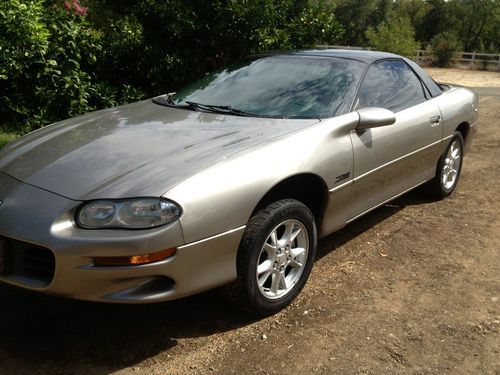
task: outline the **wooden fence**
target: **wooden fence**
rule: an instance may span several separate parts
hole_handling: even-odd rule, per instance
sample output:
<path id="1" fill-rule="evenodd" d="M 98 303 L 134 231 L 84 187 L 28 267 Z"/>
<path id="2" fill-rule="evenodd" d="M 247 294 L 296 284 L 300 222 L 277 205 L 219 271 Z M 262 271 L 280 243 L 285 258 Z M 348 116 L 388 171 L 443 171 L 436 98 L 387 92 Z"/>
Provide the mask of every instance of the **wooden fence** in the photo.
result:
<path id="1" fill-rule="evenodd" d="M 489 53 L 465 52 L 456 52 L 452 60 L 453 64 L 464 67 L 490 69 L 494 69 L 500 71 L 500 53 L 493 54 Z M 417 63 L 425 65 L 431 63 L 433 58 L 432 51 L 426 50 L 416 50 L 414 59 Z M 318 45 L 317 48 L 324 49 L 330 48 L 337 49 L 369 50 L 372 48 L 368 47 L 344 46 L 328 45 Z"/>
<path id="2" fill-rule="evenodd" d="M 483 53 L 471 52 L 455 52 L 452 60 L 453 64 L 457 65 L 466 66 L 473 68 L 480 67 L 486 69 L 493 69 L 500 70 L 500 54 Z M 415 61 L 420 64 L 429 64 L 432 60 L 432 51 L 422 50 L 417 50 L 416 53 Z"/>

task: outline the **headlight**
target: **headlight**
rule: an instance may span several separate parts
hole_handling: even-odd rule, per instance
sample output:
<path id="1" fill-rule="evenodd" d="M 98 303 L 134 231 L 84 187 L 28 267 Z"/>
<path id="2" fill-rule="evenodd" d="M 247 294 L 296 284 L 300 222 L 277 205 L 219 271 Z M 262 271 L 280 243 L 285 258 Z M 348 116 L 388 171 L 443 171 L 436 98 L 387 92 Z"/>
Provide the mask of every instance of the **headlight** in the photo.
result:
<path id="1" fill-rule="evenodd" d="M 82 227 L 95 229 L 100 228 L 121 228 L 142 229 L 151 228 L 167 224 L 176 220 L 180 216 L 181 210 L 175 203 L 162 198 L 133 198 L 135 199 L 117 200 L 99 200 L 90 202 L 84 205 L 77 211 L 76 218 L 77 224 Z"/>

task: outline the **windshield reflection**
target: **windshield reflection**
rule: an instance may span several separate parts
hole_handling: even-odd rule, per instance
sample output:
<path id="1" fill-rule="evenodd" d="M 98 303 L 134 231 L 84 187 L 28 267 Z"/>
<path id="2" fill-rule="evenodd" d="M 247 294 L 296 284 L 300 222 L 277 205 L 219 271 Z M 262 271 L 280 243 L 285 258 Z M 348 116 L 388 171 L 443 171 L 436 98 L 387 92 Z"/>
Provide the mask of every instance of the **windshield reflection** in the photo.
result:
<path id="1" fill-rule="evenodd" d="M 227 106 L 262 116 L 290 118 L 324 118 L 336 116 L 347 112 L 364 67 L 363 63 L 346 59 L 299 56 L 274 56 L 247 61 L 210 74 L 178 91 L 171 99 L 177 104 L 192 102 L 216 106 Z"/>

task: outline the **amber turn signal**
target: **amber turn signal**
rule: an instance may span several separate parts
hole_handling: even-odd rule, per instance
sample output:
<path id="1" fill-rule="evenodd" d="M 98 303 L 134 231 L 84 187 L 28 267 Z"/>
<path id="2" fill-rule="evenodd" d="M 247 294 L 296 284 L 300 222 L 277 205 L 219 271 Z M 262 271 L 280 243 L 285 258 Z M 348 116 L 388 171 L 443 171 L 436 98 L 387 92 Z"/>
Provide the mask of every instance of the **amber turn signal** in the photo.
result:
<path id="1" fill-rule="evenodd" d="M 164 260 L 174 255 L 177 249 L 174 248 L 170 248 L 162 251 L 148 254 L 136 255 L 132 256 L 112 257 L 94 257 L 94 265 L 101 267 L 110 267 L 125 266 L 142 265 L 157 262 Z"/>

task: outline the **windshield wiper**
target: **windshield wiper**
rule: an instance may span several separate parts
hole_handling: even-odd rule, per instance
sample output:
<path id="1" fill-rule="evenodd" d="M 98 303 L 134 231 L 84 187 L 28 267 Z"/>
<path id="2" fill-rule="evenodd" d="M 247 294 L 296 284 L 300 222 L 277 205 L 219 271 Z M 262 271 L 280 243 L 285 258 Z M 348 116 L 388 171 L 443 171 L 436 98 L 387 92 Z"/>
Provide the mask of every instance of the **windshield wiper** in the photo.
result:
<path id="1" fill-rule="evenodd" d="M 191 107 L 189 106 L 176 104 L 173 100 L 170 94 L 167 94 L 162 96 L 154 98 L 152 100 L 154 103 L 166 106 L 173 107 Z"/>
<path id="2" fill-rule="evenodd" d="M 220 105 L 211 105 L 205 104 L 189 101 L 185 101 L 190 107 L 195 109 L 199 109 L 215 113 L 228 114 L 243 116 L 250 117 L 260 117 L 259 115 L 244 111 L 234 108 L 230 106 Z"/>
<path id="3" fill-rule="evenodd" d="M 260 115 L 244 111 L 230 106 L 224 105 L 212 105 L 199 103 L 190 101 L 186 101 L 183 103 L 175 103 L 169 94 L 167 95 L 151 99 L 153 102 L 160 105 L 177 108 L 200 110 L 212 113 L 228 114 L 233 115 L 248 117 L 255 117 L 278 118 L 285 118 L 282 116 Z"/>

